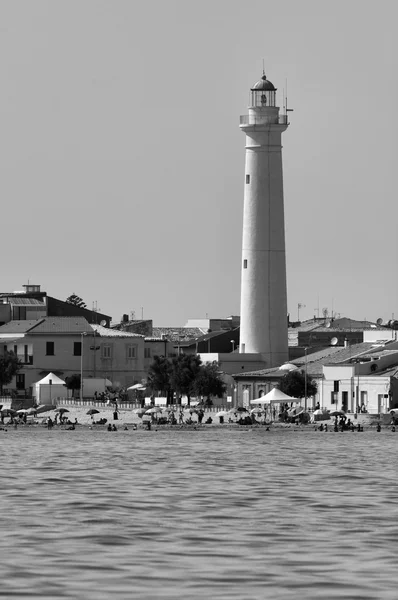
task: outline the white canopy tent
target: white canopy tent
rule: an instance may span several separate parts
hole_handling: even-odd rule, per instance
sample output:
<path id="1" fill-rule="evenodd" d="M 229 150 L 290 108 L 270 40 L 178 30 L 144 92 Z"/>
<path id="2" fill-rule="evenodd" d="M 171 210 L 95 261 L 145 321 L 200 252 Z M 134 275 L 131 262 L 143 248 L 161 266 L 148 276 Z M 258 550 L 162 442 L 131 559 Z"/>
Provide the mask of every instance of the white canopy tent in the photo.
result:
<path id="1" fill-rule="evenodd" d="M 287 403 L 296 402 L 300 403 L 300 399 L 290 396 L 284 393 L 280 390 L 275 387 L 265 395 L 259 398 L 254 399 L 249 402 L 252 404 L 266 404 L 264 405 L 275 403 Z"/>
<path id="2" fill-rule="evenodd" d="M 57 397 L 65 397 L 67 390 L 65 386 L 65 382 L 63 380 L 53 373 L 49 373 L 48 375 L 33 385 L 33 395 L 36 399 L 36 403 L 40 404 L 51 403 Z"/>

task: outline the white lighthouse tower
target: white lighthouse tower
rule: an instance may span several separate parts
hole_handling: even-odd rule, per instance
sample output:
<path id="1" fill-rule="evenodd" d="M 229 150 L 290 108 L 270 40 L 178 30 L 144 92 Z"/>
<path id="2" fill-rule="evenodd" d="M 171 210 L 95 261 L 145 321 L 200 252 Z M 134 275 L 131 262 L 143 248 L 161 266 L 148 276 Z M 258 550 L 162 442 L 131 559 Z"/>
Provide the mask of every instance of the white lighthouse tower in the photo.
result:
<path id="1" fill-rule="evenodd" d="M 288 127 L 287 115 L 279 115 L 279 109 L 276 105 L 276 88 L 264 75 L 251 89 L 251 103 L 248 109 L 249 114 L 241 117 L 239 126 L 246 136 L 245 184 L 242 251 L 241 302 L 240 353 L 256 353 L 261 354 L 266 367 L 276 366 L 288 360 L 287 307 L 286 267 L 285 244 L 282 155 L 281 135 Z"/>

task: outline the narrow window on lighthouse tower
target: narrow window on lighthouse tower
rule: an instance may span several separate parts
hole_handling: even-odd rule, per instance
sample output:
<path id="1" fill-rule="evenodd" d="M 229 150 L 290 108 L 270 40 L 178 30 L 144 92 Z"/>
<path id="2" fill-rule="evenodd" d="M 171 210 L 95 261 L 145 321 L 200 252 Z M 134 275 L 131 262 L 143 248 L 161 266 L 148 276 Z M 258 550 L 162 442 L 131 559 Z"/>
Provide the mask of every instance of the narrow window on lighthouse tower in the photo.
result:
<path id="1" fill-rule="evenodd" d="M 250 175 L 248 174 L 246 174 L 246 184 L 250 184 Z"/>
<path id="2" fill-rule="evenodd" d="M 247 259 L 244 259 L 243 268 L 246 269 L 247 267 Z"/>

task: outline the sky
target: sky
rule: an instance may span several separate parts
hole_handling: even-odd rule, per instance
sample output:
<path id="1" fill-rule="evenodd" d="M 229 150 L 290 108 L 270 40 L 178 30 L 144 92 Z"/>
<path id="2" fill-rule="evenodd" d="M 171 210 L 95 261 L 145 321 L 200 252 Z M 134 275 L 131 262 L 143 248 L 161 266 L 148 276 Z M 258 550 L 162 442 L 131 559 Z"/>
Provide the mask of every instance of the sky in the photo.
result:
<path id="1" fill-rule="evenodd" d="M 283 136 L 283 155 L 288 293 L 288 307 L 292 320 L 310 318 L 326 309 L 330 313 L 359 319 L 398 318 L 397 237 L 397 83 L 398 43 L 396 33 L 398 7 L 395 0 L 299 0 L 245 0 L 0 0 L 0 94 L 1 284 L 1 292 L 20 290 L 25 283 L 38 284 L 50 295 L 64 300 L 73 292 L 117 321 L 124 313 L 153 320 L 155 326 L 182 326 L 190 319 L 226 317 L 239 314 L 245 139 L 239 128 L 239 115 L 246 114 L 250 88 L 261 77 L 263 67 L 282 99 L 287 80 L 291 124 Z"/>

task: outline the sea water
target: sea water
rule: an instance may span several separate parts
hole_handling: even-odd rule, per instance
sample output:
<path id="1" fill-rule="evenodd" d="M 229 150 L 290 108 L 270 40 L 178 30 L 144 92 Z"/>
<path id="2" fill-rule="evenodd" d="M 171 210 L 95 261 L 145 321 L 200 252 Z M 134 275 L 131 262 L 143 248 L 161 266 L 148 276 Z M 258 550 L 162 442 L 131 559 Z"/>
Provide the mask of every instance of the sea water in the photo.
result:
<path id="1" fill-rule="evenodd" d="M 0 597 L 100 600 L 136 599 L 285 599 L 397 599 L 398 574 L 398 514 L 397 459 L 398 435 L 388 430 L 338 433 L 314 431 L 313 427 L 278 429 L 204 426 L 196 429 L 132 430 L 112 432 L 81 427 L 74 431 L 28 427 L 0 431 L 1 458 L 0 535 Z"/>

